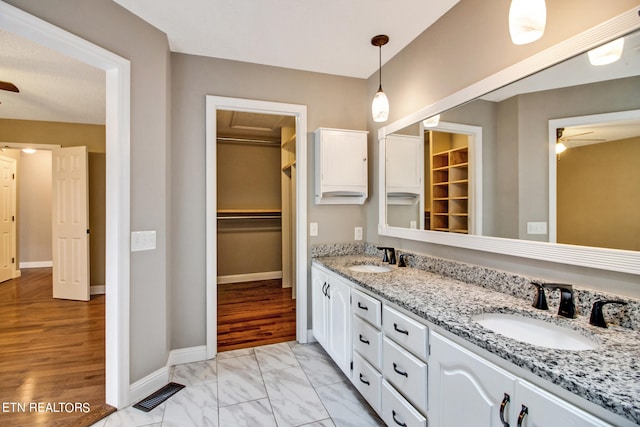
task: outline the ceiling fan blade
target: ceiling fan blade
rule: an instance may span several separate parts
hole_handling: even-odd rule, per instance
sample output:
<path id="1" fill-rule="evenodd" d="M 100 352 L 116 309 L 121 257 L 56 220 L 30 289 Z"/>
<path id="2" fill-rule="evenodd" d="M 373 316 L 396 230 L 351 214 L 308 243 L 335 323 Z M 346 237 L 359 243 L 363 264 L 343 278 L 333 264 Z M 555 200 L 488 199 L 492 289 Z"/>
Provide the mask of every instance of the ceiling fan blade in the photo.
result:
<path id="1" fill-rule="evenodd" d="M 19 92 L 19 90 L 13 83 L 2 81 L 0 81 L 0 90 L 2 90 L 14 92 Z"/>

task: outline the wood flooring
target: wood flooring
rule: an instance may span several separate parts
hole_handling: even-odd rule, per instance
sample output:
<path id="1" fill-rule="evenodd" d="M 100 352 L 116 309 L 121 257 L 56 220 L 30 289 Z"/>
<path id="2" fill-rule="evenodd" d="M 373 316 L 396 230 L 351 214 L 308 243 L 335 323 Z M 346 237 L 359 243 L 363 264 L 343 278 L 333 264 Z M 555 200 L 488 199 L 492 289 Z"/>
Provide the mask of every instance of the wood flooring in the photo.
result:
<path id="1" fill-rule="evenodd" d="M 22 269 L 22 277 L 0 283 L 0 426 L 88 426 L 116 409 L 105 404 L 105 295 L 93 296 L 89 302 L 52 299 L 51 268 Z"/>
<path id="2" fill-rule="evenodd" d="M 292 288 L 282 288 L 281 279 L 229 284 L 218 284 L 218 302 L 217 313 L 218 331 L 217 335 L 218 345 L 218 352 L 295 340 L 296 336 L 296 317 L 295 308 L 296 300 L 292 298 Z"/>

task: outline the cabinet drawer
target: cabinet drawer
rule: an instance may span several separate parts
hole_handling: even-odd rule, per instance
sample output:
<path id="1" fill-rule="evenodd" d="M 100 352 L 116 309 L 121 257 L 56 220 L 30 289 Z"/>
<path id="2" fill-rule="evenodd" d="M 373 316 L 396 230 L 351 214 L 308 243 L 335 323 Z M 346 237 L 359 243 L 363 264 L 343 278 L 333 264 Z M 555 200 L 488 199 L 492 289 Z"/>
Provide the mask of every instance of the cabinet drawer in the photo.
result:
<path id="1" fill-rule="evenodd" d="M 360 353 L 363 357 L 376 367 L 376 369 L 381 370 L 382 366 L 382 332 L 376 329 L 372 326 L 355 315 L 353 316 L 352 331 L 352 335 L 353 349 Z"/>
<path id="2" fill-rule="evenodd" d="M 425 427 L 428 424 L 426 418 L 414 408 L 387 382 L 383 380 L 382 391 L 382 410 L 381 417 L 387 426 Z"/>
<path id="3" fill-rule="evenodd" d="M 353 353 L 353 372 L 352 381 L 354 385 L 377 413 L 380 413 L 381 407 L 381 395 L 382 375 L 361 356 L 357 353 Z"/>
<path id="4" fill-rule="evenodd" d="M 383 373 L 385 378 L 391 383 L 409 400 L 419 409 L 426 411 L 427 407 L 427 365 L 396 344 L 392 341 L 385 337 L 383 340 Z"/>
<path id="5" fill-rule="evenodd" d="M 381 302 L 376 299 L 354 289 L 352 292 L 352 311 L 359 316 L 366 320 L 377 328 L 381 328 Z"/>
<path id="6" fill-rule="evenodd" d="M 394 341 L 410 351 L 426 362 L 428 355 L 428 327 L 411 319 L 407 316 L 387 306 L 383 307 L 383 328 L 386 336 L 392 337 Z"/>

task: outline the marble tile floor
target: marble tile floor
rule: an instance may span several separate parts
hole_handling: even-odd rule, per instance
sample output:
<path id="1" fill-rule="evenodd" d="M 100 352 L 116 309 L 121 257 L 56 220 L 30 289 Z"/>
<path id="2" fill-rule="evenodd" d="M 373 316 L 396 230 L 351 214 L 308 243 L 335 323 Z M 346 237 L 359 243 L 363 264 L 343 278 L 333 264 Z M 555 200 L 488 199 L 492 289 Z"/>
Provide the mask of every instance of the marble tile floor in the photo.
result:
<path id="1" fill-rule="evenodd" d="M 318 344 L 299 344 L 295 342 L 288 342 L 219 353 L 214 360 L 173 366 L 170 380 L 185 385 L 185 388 L 148 413 L 129 407 L 119 411 L 96 423 L 92 427 L 280 427 L 306 426 L 311 427 L 384 426 L 383 422 L 368 405 L 340 370 Z"/>

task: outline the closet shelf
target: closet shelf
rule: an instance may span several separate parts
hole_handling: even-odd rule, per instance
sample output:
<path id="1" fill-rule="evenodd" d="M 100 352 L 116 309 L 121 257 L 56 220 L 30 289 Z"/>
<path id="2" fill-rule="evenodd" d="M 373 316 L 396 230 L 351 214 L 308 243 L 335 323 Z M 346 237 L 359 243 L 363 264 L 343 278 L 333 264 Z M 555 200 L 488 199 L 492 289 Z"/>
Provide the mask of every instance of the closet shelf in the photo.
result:
<path id="1" fill-rule="evenodd" d="M 217 211 L 217 220 L 235 220 L 258 219 L 281 219 L 281 211 L 276 209 L 221 209 Z"/>

